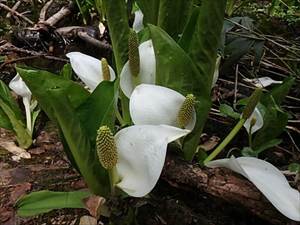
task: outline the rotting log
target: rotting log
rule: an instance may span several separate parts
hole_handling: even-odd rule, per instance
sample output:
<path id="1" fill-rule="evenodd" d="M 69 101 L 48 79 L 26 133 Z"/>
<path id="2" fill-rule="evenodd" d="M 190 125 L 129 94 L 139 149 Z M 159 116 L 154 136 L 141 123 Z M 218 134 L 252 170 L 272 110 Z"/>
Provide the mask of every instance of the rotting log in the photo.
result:
<path id="1" fill-rule="evenodd" d="M 278 212 L 256 187 L 250 182 L 241 176 L 225 168 L 216 168 L 212 169 L 208 168 L 200 168 L 199 165 L 186 162 L 171 154 L 167 156 L 165 166 L 161 178 L 167 182 L 170 185 L 176 188 L 192 192 L 206 193 L 213 196 L 235 205 L 243 207 L 255 215 L 275 225 L 293 225 L 299 223 L 290 220 Z"/>

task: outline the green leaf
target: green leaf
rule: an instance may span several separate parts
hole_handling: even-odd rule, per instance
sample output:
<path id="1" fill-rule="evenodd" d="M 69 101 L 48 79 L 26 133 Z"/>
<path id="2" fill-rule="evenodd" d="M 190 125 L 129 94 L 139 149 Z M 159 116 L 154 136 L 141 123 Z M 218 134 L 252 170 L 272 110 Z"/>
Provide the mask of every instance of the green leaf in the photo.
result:
<path id="1" fill-rule="evenodd" d="M 223 25 L 225 8 L 226 6 L 226 0 L 202 0 L 201 11 L 196 24 L 195 30 L 191 38 L 191 43 L 189 48 L 188 53 L 195 64 L 202 78 L 207 80 L 209 90 L 212 82 L 217 54 L 217 49 L 219 45 Z"/>
<path id="2" fill-rule="evenodd" d="M 272 139 L 270 140 L 265 142 L 258 147 L 255 148 L 255 150 L 257 153 L 258 154 L 266 150 L 275 146 L 279 145 L 282 141 L 281 139 Z"/>
<path id="3" fill-rule="evenodd" d="M 193 0 L 184 0 L 186 1 L 178 0 L 160 0 L 159 10 L 158 25 L 160 27 L 170 35 L 174 40 L 178 40 L 183 31 L 184 28 L 188 21 L 192 11 L 192 8 Z"/>
<path id="4" fill-rule="evenodd" d="M 48 97 L 48 103 L 53 110 L 53 114 L 60 128 L 64 138 L 80 171 L 92 192 L 98 195 L 107 196 L 109 189 L 109 181 L 107 171 L 102 167 L 100 163 L 95 149 L 95 145 L 92 144 L 84 126 L 80 121 L 80 119 L 70 101 L 67 96 L 67 93 L 64 89 L 58 88 L 50 90 L 47 91 Z"/>
<path id="5" fill-rule="evenodd" d="M 200 7 L 194 7 L 194 8 L 188 22 L 185 27 L 182 35 L 178 42 L 178 43 L 182 48 L 183 49 L 187 52 L 189 50 L 191 43 L 191 38 L 193 34 L 195 31 L 195 27 L 197 23 L 198 18 L 200 14 Z"/>
<path id="6" fill-rule="evenodd" d="M 249 157 L 258 157 L 258 152 L 254 150 L 250 147 L 244 147 L 241 151 L 242 156 Z"/>
<path id="7" fill-rule="evenodd" d="M 231 66 L 235 63 L 243 56 L 250 51 L 250 50 L 255 43 L 255 40 L 248 38 L 241 37 L 237 37 L 229 43 L 227 43 L 224 51 L 225 51 L 224 55 L 228 56 L 225 60 L 225 61 L 222 67 L 224 71 L 226 71 L 231 70 Z"/>
<path id="8" fill-rule="evenodd" d="M 274 87 L 269 93 L 269 94 L 264 97 L 263 100 L 262 100 L 265 105 L 267 105 L 270 103 L 270 99 L 273 98 L 276 104 L 279 105 L 283 102 L 284 98 L 288 95 L 289 91 L 294 83 L 295 79 L 296 78 L 291 77 L 287 77 L 289 78 L 284 79 L 283 83 Z"/>
<path id="9" fill-rule="evenodd" d="M 136 0 L 137 3 L 142 12 L 143 12 L 144 16 L 144 24 L 148 24 L 149 23 L 155 25 L 157 25 L 158 20 L 159 6 L 160 0 L 150 0 L 152 1 L 146 0 Z"/>
<path id="10" fill-rule="evenodd" d="M 52 121 L 56 121 L 56 119 L 53 110 L 50 105 L 49 102 L 47 90 L 53 89 L 58 87 L 64 89 L 72 107 L 75 108 L 79 107 L 88 97 L 90 95 L 88 91 L 78 84 L 70 80 L 68 80 L 60 76 L 58 76 L 47 71 L 28 69 L 17 68 L 18 72 L 33 94 L 39 103 L 40 107 L 44 110 L 47 115 Z M 60 135 L 63 143 L 64 145 L 64 150 L 66 153 L 73 166 L 78 170 L 78 166 L 74 159 L 70 149 L 66 144 L 64 136 Z M 60 134 L 63 133 L 60 130 Z"/>
<path id="11" fill-rule="evenodd" d="M 18 104 L 15 100 L 11 94 L 10 90 L 4 82 L 0 80 L 0 98 L 4 100 L 3 101 L 7 103 L 11 109 L 15 112 L 16 117 L 21 120 L 23 117 L 20 109 Z"/>
<path id="12" fill-rule="evenodd" d="M 116 101 L 114 93 L 114 82 L 102 81 L 97 87 L 85 102 L 84 102 L 75 110 L 79 115 L 80 120 L 86 131 L 89 137 L 92 144 L 95 144 L 96 137 L 98 128 L 103 125 L 108 125 L 113 132 L 114 128 L 114 124 L 115 120 L 114 113 L 114 105 Z"/>
<path id="13" fill-rule="evenodd" d="M 221 113 L 222 114 L 230 117 L 234 119 L 238 119 L 240 118 L 240 114 L 234 111 L 232 107 L 226 104 L 221 104 L 219 108 L 219 109 Z"/>
<path id="14" fill-rule="evenodd" d="M 157 26 L 149 25 L 150 30 L 155 52 L 156 58 L 156 84 L 159 85 L 165 86 L 178 91 L 185 95 L 191 93 L 192 93 L 198 97 L 203 96 L 208 97 L 210 94 L 210 90 L 208 86 L 204 77 L 199 76 L 199 73 L 194 63 L 191 59 L 181 47 L 163 30 Z"/>
<path id="15" fill-rule="evenodd" d="M 54 209 L 71 208 L 85 208 L 83 201 L 83 199 L 88 197 L 91 194 L 88 192 L 77 191 L 71 192 L 56 192 L 50 191 L 44 190 L 46 191 L 40 191 L 31 193 L 20 198 L 16 203 L 17 210 L 17 214 L 22 217 L 36 216 L 40 214 L 49 212 Z"/>
<path id="16" fill-rule="evenodd" d="M 0 127 L 8 130 L 13 130 L 13 128 L 11 124 L 9 119 L 2 109 L 1 107 L 0 110 Z"/>
<path id="17" fill-rule="evenodd" d="M 286 125 L 288 120 L 288 114 L 284 112 L 274 103 L 275 104 L 266 106 L 266 109 L 264 117 L 263 116 L 264 123 L 263 127 L 258 131 L 255 134 L 255 136 L 253 142 L 253 148 L 258 148 L 265 143 L 270 140 L 274 139 L 282 133 L 285 128 Z"/>
<path id="18" fill-rule="evenodd" d="M 70 63 L 66 63 L 68 64 L 65 64 L 60 72 L 60 75 L 66 79 L 68 80 L 72 80 L 73 74 L 72 68 Z"/>
<path id="19" fill-rule="evenodd" d="M 9 119 L 10 122 L 14 132 L 16 136 L 17 141 L 20 147 L 26 149 L 30 147 L 32 143 L 32 139 L 30 134 L 22 120 L 19 120 L 16 115 L 15 113 L 10 107 L 4 100 L 0 98 L 0 107 Z"/>
<path id="20" fill-rule="evenodd" d="M 253 146 L 255 149 L 258 148 L 265 143 L 279 136 L 284 130 L 288 120 L 288 114 L 281 109 L 279 105 L 283 100 L 288 93 L 290 89 L 294 82 L 294 78 L 291 77 L 284 80 L 282 84 L 274 87 L 271 91 L 263 96 L 261 102 L 265 107 L 264 122 L 263 126 L 255 135 L 253 142 Z"/>
<path id="21" fill-rule="evenodd" d="M 124 0 L 102 0 L 105 5 L 106 12 L 108 23 L 110 37 L 112 41 L 113 51 L 115 59 L 118 74 L 120 74 L 121 70 L 123 66 L 126 62 L 128 58 L 128 43 L 129 29 L 126 4 Z"/>
<path id="22" fill-rule="evenodd" d="M 300 164 L 298 163 L 291 163 L 290 165 L 289 163 L 288 169 L 289 171 L 299 173 L 300 171 Z"/>

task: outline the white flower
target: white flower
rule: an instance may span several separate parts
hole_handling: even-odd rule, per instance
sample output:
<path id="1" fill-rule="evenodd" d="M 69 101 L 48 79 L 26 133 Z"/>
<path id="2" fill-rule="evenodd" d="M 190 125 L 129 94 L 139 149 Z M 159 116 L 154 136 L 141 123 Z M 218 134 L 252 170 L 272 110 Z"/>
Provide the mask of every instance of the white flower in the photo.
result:
<path id="1" fill-rule="evenodd" d="M 147 40 L 149 41 L 144 42 L 139 46 L 138 51 L 139 49 L 140 63 L 140 72 L 138 76 L 139 76 L 141 83 L 151 84 L 155 84 L 156 74 L 156 62 L 154 50 L 152 40 Z M 125 95 L 129 98 L 130 98 L 131 94 L 135 87 L 133 83 L 132 76 L 129 65 L 129 62 L 127 61 L 122 70 L 120 76 L 120 86 Z"/>
<path id="2" fill-rule="evenodd" d="M 259 88 L 261 88 L 269 86 L 273 84 L 281 84 L 282 82 L 283 81 L 278 81 L 271 79 L 273 78 L 267 77 L 260 77 L 262 78 L 247 79 L 249 78 L 242 79 L 245 81 L 249 83 L 251 83 L 255 86 Z"/>
<path id="3" fill-rule="evenodd" d="M 134 124 L 139 125 L 145 124 L 158 125 L 163 124 L 176 127 L 178 126 L 177 121 L 179 111 L 182 105 L 186 98 L 179 93 L 171 89 L 164 87 L 156 85 L 146 84 L 141 84 L 135 88 L 131 96 L 129 104 L 130 112 L 131 117 Z M 196 122 L 196 115 L 195 110 L 193 110 L 192 117 L 189 122 L 185 128 L 191 131 L 194 127 Z"/>
<path id="4" fill-rule="evenodd" d="M 212 168 L 219 167 L 225 167 L 234 171 L 242 175 L 251 181 L 275 207 L 279 211 L 284 215 L 289 218 L 296 221 L 300 221 L 300 193 L 295 189 L 291 188 L 288 182 L 282 173 L 275 167 L 271 164 L 263 160 L 251 157 L 243 157 L 235 158 L 233 157 L 229 159 L 224 159 L 212 161 L 206 164 L 207 166 Z"/>
<path id="5" fill-rule="evenodd" d="M 257 107 L 256 107 L 251 115 L 246 121 L 244 124 L 245 129 L 246 129 L 249 135 L 250 132 L 251 122 L 254 118 L 255 121 L 255 123 L 252 127 L 251 130 L 251 134 L 255 133 L 257 131 L 263 127 L 263 116 Z"/>
<path id="6" fill-rule="evenodd" d="M 118 161 L 116 166 L 117 172 L 121 180 L 121 181 L 115 185 L 120 188 L 125 192 L 131 196 L 140 197 L 147 195 L 154 187 L 157 182 L 162 171 L 166 155 L 167 144 L 187 134 L 190 131 L 164 125 L 155 126 L 153 125 L 135 125 L 130 127 L 122 129 L 115 135 L 115 139 L 118 155 Z"/>
<path id="7" fill-rule="evenodd" d="M 133 25 L 133 30 L 137 32 L 141 31 L 144 27 L 143 22 L 143 18 L 144 16 L 141 10 L 138 10 L 134 12 L 135 15 Z"/>
<path id="8" fill-rule="evenodd" d="M 101 61 L 95 58 L 85 54 L 78 52 L 71 52 L 66 55 L 70 60 L 70 61 L 72 68 L 77 75 L 88 88 L 92 91 L 98 86 L 98 84 L 104 80 Z M 115 80 L 115 73 L 113 69 L 109 66 L 110 75 L 110 79 L 111 81 Z"/>
<path id="9" fill-rule="evenodd" d="M 31 97 L 32 93 L 31 92 L 25 83 L 19 75 L 18 73 L 14 78 L 10 81 L 9 86 L 16 94 L 21 96 L 23 100 L 24 108 L 25 106 L 26 119 L 27 129 L 31 132 L 32 132 L 31 115 L 30 105 Z"/>

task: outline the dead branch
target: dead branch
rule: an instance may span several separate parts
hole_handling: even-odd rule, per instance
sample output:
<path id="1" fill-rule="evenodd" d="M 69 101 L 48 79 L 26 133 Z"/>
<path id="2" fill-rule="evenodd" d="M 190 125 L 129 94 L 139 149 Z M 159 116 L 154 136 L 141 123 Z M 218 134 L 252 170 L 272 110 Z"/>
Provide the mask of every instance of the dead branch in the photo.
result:
<path id="1" fill-rule="evenodd" d="M 43 7 L 40 12 L 39 21 L 40 22 L 44 22 L 46 19 L 46 14 L 49 8 L 52 4 L 54 1 L 55 0 L 51 0 L 47 2 Z"/>
<path id="2" fill-rule="evenodd" d="M 79 31 L 78 33 L 78 37 L 79 37 L 83 40 L 93 45 L 98 48 L 105 50 L 111 50 L 111 46 L 108 44 L 102 42 L 94 38 L 89 35 L 88 34 L 88 33 L 83 31 Z"/>
<path id="3" fill-rule="evenodd" d="M 14 11 L 16 11 L 20 5 L 21 3 L 21 1 L 17 1 L 13 7 L 11 9 Z M 11 16 L 11 12 L 8 12 L 6 16 L 6 18 L 10 18 Z"/>
<path id="4" fill-rule="evenodd" d="M 65 6 L 63 7 L 56 13 L 46 20 L 45 23 L 49 25 L 49 26 L 53 26 L 57 23 L 62 19 L 70 14 L 71 14 L 71 6 Z"/>
<path id="5" fill-rule="evenodd" d="M 8 11 L 13 15 L 15 15 L 21 18 L 28 23 L 32 25 L 34 24 L 34 22 L 30 20 L 30 19 L 14 10 L 11 8 L 2 3 L 0 3 L 0 8 L 2 8 Z"/>
<path id="6" fill-rule="evenodd" d="M 198 166 L 181 160 L 171 155 L 167 157 L 164 170 L 163 169 L 162 179 L 168 182 L 171 186 L 188 191 L 202 193 L 206 193 L 226 201 L 232 204 L 243 207 L 255 215 L 270 222 L 271 224 L 282 225 L 293 224 L 293 222 L 279 213 L 267 200 L 253 184 L 242 177 L 224 168 L 210 169 L 206 168 L 202 169 Z"/>

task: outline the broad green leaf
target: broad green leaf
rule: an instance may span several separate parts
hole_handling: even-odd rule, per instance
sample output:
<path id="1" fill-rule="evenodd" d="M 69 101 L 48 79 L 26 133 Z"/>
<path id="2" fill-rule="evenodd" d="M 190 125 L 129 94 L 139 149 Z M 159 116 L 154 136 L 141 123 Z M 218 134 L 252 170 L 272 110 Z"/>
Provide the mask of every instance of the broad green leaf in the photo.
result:
<path id="1" fill-rule="evenodd" d="M 56 121 L 53 110 L 50 105 L 49 102 L 47 90 L 53 89 L 58 87 L 63 89 L 66 91 L 66 95 L 71 103 L 72 107 L 76 108 L 84 102 L 88 97 L 90 93 L 77 83 L 66 79 L 60 76 L 58 76 L 47 71 L 28 69 L 17 68 L 18 72 L 24 81 L 31 91 L 33 95 L 39 103 L 40 107 L 44 110 L 47 115 L 52 121 Z M 65 138 L 60 134 L 63 144 L 64 142 L 64 150 L 66 153 L 73 166 L 78 170 L 78 166 L 75 161 L 71 152 L 67 145 L 65 145 Z"/>
<path id="2" fill-rule="evenodd" d="M 70 101 L 65 90 L 60 88 L 55 88 L 57 89 L 47 90 L 48 98 L 48 103 L 53 111 L 53 115 L 56 119 L 64 138 L 81 173 L 88 185 L 91 191 L 95 194 L 106 196 L 109 191 L 109 181 L 107 172 L 101 165 L 99 161 L 95 147 L 91 142 L 87 132 L 75 110 Z"/>
<path id="3" fill-rule="evenodd" d="M 281 134 L 284 130 L 288 120 L 288 114 L 281 109 L 279 105 L 283 100 L 285 98 L 294 82 L 294 78 L 291 77 L 284 80 L 282 84 L 275 87 L 268 93 L 263 96 L 261 103 L 265 106 L 264 123 L 263 127 L 256 133 L 253 142 L 255 150 L 265 143 L 275 138 Z"/>
<path id="4" fill-rule="evenodd" d="M 184 28 L 188 21 L 192 11 L 192 8 L 193 0 L 184 0 L 186 1 L 178 0 L 160 0 L 158 22 L 158 26 L 160 27 L 170 35 L 174 40 L 178 40 L 183 31 Z"/>
<path id="5" fill-rule="evenodd" d="M 201 11 L 196 24 L 195 30 L 191 38 L 191 42 L 190 47 L 187 51 L 197 68 L 200 74 L 200 76 L 207 80 L 207 85 L 209 90 L 212 82 L 217 54 L 217 49 L 219 46 L 222 29 L 223 25 L 225 8 L 226 6 L 226 0 L 202 0 Z"/>
<path id="6" fill-rule="evenodd" d="M 232 107 L 226 104 L 221 104 L 219 108 L 219 109 L 221 113 L 222 114 L 230 117 L 234 119 L 238 119 L 240 118 L 240 114 L 234 111 Z"/>
<path id="7" fill-rule="evenodd" d="M 234 38 L 230 43 L 227 43 L 224 51 L 226 52 L 224 53 L 227 57 L 222 67 L 223 70 L 226 71 L 231 70 L 231 66 L 235 63 L 243 56 L 250 51 L 250 50 L 255 43 L 255 40 L 248 38 L 240 37 L 236 37 L 238 38 Z"/>
<path id="8" fill-rule="evenodd" d="M 280 144 L 283 141 L 280 139 L 270 139 L 272 140 L 267 141 L 259 146 L 259 148 L 258 146 L 255 150 L 258 154 L 268 149 Z"/>
<path id="9" fill-rule="evenodd" d="M 289 77 L 285 79 L 284 79 L 283 83 L 274 87 L 264 99 L 263 97 L 263 101 L 265 105 L 268 105 L 270 102 L 270 98 L 273 98 L 277 105 L 280 105 L 283 101 L 284 99 L 288 94 L 291 88 L 294 83 L 295 79 L 293 77 Z"/>
<path id="10" fill-rule="evenodd" d="M 0 98 L 0 107 L 9 119 L 10 122 L 14 132 L 16 136 L 17 141 L 20 147 L 26 149 L 30 147 L 32 143 L 32 139 L 30 134 L 22 120 L 19 120 L 16 115 L 15 113 L 10 107 L 4 100 Z"/>
<path id="11" fill-rule="evenodd" d="M 126 62 L 128 58 L 128 43 L 129 29 L 126 4 L 124 0 L 102 0 L 105 6 L 108 23 L 110 37 L 112 41 L 113 51 L 115 59 L 118 74 L 120 74 L 121 70 L 123 66 Z"/>
<path id="12" fill-rule="evenodd" d="M 143 12 L 144 16 L 144 24 L 148 24 L 149 23 L 155 25 L 157 25 L 158 19 L 159 8 L 160 0 L 150 0 L 152 1 L 146 0 L 136 0 L 137 3 L 142 12 Z"/>
<path id="13" fill-rule="evenodd" d="M 200 7 L 194 7 L 194 8 L 188 22 L 185 27 L 182 35 L 178 42 L 178 43 L 181 47 L 181 48 L 187 52 L 189 50 L 191 43 L 191 38 L 194 32 L 195 32 L 195 28 L 198 18 L 200 14 Z"/>
<path id="14" fill-rule="evenodd" d="M 280 135 L 284 130 L 288 120 L 288 114 L 279 109 L 277 105 L 276 106 L 274 102 L 274 105 L 270 105 L 266 106 L 266 109 L 264 117 L 263 116 L 264 121 L 264 125 L 263 126 L 260 130 L 255 133 L 255 136 L 253 142 L 253 148 L 256 149 L 268 141 L 274 139 Z"/>
<path id="15" fill-rule="evenodd" d="M 82 103 L 76 110 L 79 116 L 81 122 L 85 129 L 90 140 L 92 144 L 95 144 L 96 137 L 97 131 L 100 126 L 105 125 L 109 126 L 112 131 L 114 130 L 114 124 L 115 120 L 114 113 L 114 106 L 116 101 L 114 93 L 114 82 L 102 81 L 97 87 L 85 102 Z"/>
<path id="16" fill-rule="evenodd" d="M 36 216 L 40 214 L 49 212 L 54 209 L 71 208 L 86 208 L 83 202 L 84 198 L 87 198 L 91 194 L 88 192 L 77 191 L 71 192 L 56 192 L 50 191 L 44 190 L 46 191 L 40 191 L 31 193 L 20 198 L 16 203 L 17 210 L 17 214 L 22 217 Z"/>
<path id="17" fill-rule="evenodd" d="M 201 77 L 194 63 L 191 59 L 185 52 L 165 31 L 158 27 L 153 25 L 149 25 L 150 30 L 155 52 L 156 58 L 156 84 L 159 85 L 165 86 L 178 91 L 185 95 L 191 93 L 197 96 L 209 96 L 210 90 L 206 82 L 205 78 Z"/>

